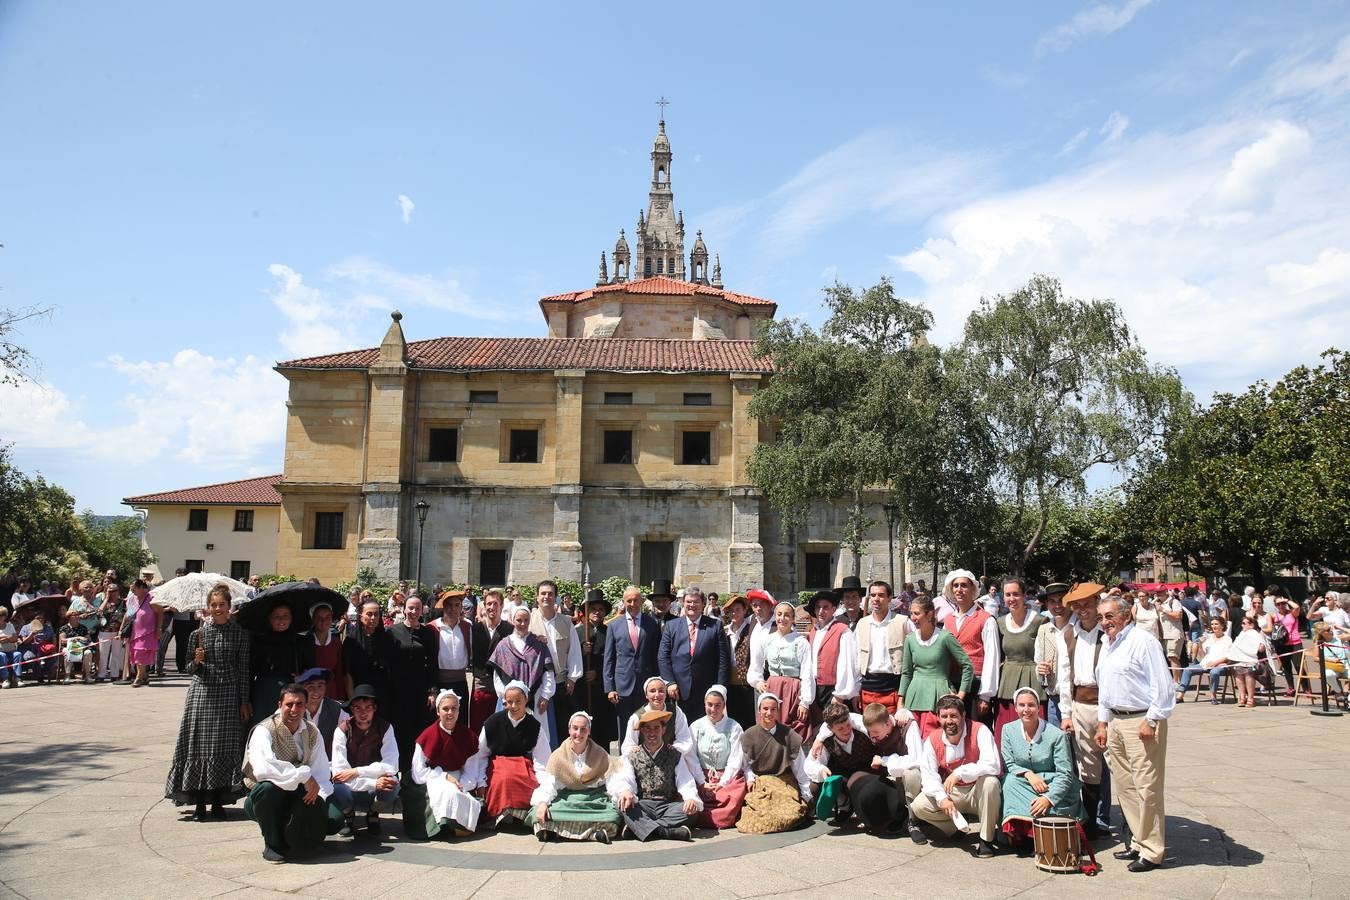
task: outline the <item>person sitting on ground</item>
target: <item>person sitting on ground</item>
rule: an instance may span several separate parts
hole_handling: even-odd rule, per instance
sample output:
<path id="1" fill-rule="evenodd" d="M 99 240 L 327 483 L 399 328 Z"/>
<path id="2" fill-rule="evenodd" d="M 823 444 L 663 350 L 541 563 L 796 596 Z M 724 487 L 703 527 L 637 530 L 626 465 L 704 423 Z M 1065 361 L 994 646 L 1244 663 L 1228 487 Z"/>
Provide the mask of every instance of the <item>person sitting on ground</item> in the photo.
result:
<path id="1" fill-rule="evenodd" d="M 1002 829 L 1010 844 L 1021 851 L 1030 848 L 1032 841 L 1032 821 L 1043 816 L 1065 816 L 1081 822 L 1085 818 L 1080 785 L 1072 756 L 1070 737 L 1061 728 L 1047 727 L 1047 721 L 1040 716 L 1039 695 L 1034 689 L 1023 687 L 1013 697 L 1019 721 L 1006 726 L 1001 735 L 1001 752 L 1006 770 L 1002 788 Z"/>
<path id="2" fill-rule="evenodd" d="M 728 689 L 721 685 L 713 685 L 705 692 L 704 705 L 706 715 L 696 720 L 690 728 L 695 746 L 694 750 L 698 763 L 693 774 L 704 806 L 699 822 L 702 826 L 716 829 L 731 828 L 739 816 L 747 787 L 743 773 L 742 726 L 727 714 Z"/>
<path id="3" fill-rule="evenodd" d="M 244 802 L 244 813 L 258 825 L 264 841 L 263 859 L 278 864 L 317 847 L 328 833 L 337 833 L 343 825 L 343 816 L 337 806 L 327 802 L 333 791 L 329 763 L 319 732 L 305 717 L 307 694 L 302 685 L 290 684 L 282 688 L 276 711 L 253 728 L 247 746 L 243 770 L 245 787 L 250 791 Z"/>
<path id="4" fill-rule="evenodd" d="M 341 703 L 327 697 L 326 692 L 331 673 L 327 669 L 309 668 L 296 677 L 296 683 L 305 688 L 307 694 L 306 719 L 316 726 L 324 742 L 325 753 L 331 757 L 334 734 L 339 726 L 349 718 Z"/>
<path id="5" fill-rule="evenodd" d="M 761 695 L 757 705 L 757 723 L 743 733 L 741 743 L 745 761 L 743 769 L 748 787 L 741 814 L 736 826 L 739 832 L 752 834 L 767 834 L 791 830 L 805 821 L 810 815 L 811 784 L 805 770 L 805 756 L 798 732 L 782 722 L 779 708 L 782 700 L 769 691 Z"/>
<path id="6" fill-rule="evenodd" d="M 1232 640 L 1228 635 L 1228 623 L 1223 617 L 1209 619 L 1209 628 L 1210 634 L 1202 641 L 1203 655 L 1200 661 L 1187 666 L 1181 671 L 1181 679 L 1176 692 L 1176 703 L 1184 702 L 1184 695 L 1194 677 L 1198 674 L 1206 673 L 1211 695 L 1211 704 L 1218 705 L 1218 686 L 1222 676 L 1228 669 L 1227 662 L 1232 646 Z"/>
<path id="7" fill-rule="evenodd" d="M 547 765 L 531 798 L 532 810 L 526 824 L 532 827 L 537 838 L 542 842 L 553 837 L 610 844 L 622 825 L 622 818 L 607 792 L 612 767 L 615 763 L 608 753 L 591 739 L 592 716 L 583 710 L 577 710 L 568 720 L 568 738 L 550 755 Z"/>
<path id="8" fill-rule="evenodd" d="M 347 718 L 338 725 L 333 736 L 332 779 L 334 786 L 334 801 L 344 815 L 345 822 L 340 834 L 352 836 L 356 812 L 366 811 L 366 831 L 371 834 L 380 834 L 378 803 L 388 810 L 399 792 L 398 764 L 399 758 L 397 742 L 391 725 L 377 716 L 378 702 L 376 692 L 371 685 L 357 685 L 346 705 Z"/>
<path id="9" fill-rule="evenodd" d="M 85 666 L 86 658 L 92 664 L 92 653 L 90 649 L 90 631 L 81 621 L 81 613 L 73 608 L 66 613 L 67 620 L 58 633 L 58 641 L 65 669 L 65 683 L 72 684 L 79 680 L 88 683 L 92 680 L 92 666 Z"/>
<path id="10" fill-rule="evenodd" d="M 966 721 L 964 701 L 950 693 L 937 701 L 937 712 L 940 727 L 925 739 L 920 765 L 922 792 L 910 805 L 910 812 L 916 819 L 934 826 L 946 837 L 969 829 L 965 815 L 976 816 L 979 826 L 979 839 L 971 852 L 975 857 L 988 858 L 995 854 L 994 843 L 1001 820 L 1001 791 L 998 777 L 1000 762 L 991 731 L 980 722 Z M 915 843 L 926 843 L 926 836 L 917 828 L 910 834 Z"/>
<path id="11" fill-rule="evenodd" d="M 684 764 L 683 756 L 665 740 L 666 723 L 673 713 L 667 710 L 648 710 L 642 714 L 639 723 L 641 741 L 634 753 L 624 754 L 609 784 L 610 794 L 630 833 L 640 841 L 664 838 L 687 841 L 692 839 L 691 826 L 702 808 L 696 784 Z"/>
<path id="12" fill-rule="evenodd" d="M 485 805 L 497 828 L 514 825 L 523 826 L 532 808 L 530 800 L 547 765 L 550 754 L 547 730 L 537 716 L 531 715 L 528 708 L 529 690 L 523 682 L 516 680 L 505 685 L 502 695 L 504 708 L 488 717 L 479 736 L 479 749 L 464 769 L 467 779 L 477 785 L 484 785 Z"/>
<path id="13" fill-rule="evenodd" d="M 903 707 L 893 717 L 882 702 L 867 704 L 862 715 L 851 713 L 840 703 L 826 707 L 825 720 L 805 761 L 806 772 L 821 788 L 816 807 L 817 818 L 831 818 L 841 825 L 855 813 L 868 831 L 881 835 L 902 829 L 908 817 L 908 804 L 920 790 L 919 757 L 922 747 L 917 720 Z"/>
<path id="14" fill-rule="evenodd" d="M 634 752 L 640 743 L 639 721 L 642 715 L 649 711 L 672 711 L 672 717 L 665 722 L 665 740 L 679 752 L 691 777 L 697 782 L 695 771 L 698 767 L 694 749 L 694 741 L 687 718 L 674 702 L 668 702 L 667 683 L 659 676 L 653 676 L 644 681 L 644 692 L 647 702 L 629 717 L 620 745 L 620 754 L 625 755 Z"/>
<path id="15" fill-rule="evenodd" d="M 404 791 L 403 810 L 405 832 L 412 836 L 431 838 L 440 834 L 467 837 L 477 829 L 483 803 L 471 793 L 480 783 L 469 773 L 469 764 L 479 750 L 479 740 L 470 728 L 459 723 L 459 713 L 463 700 L 455 691 L 447 689 L 439 692 L 435 701 L 437 721 L 428 726 L 417 738 L 412 756 L 411 776 L 415 786 Z"/>

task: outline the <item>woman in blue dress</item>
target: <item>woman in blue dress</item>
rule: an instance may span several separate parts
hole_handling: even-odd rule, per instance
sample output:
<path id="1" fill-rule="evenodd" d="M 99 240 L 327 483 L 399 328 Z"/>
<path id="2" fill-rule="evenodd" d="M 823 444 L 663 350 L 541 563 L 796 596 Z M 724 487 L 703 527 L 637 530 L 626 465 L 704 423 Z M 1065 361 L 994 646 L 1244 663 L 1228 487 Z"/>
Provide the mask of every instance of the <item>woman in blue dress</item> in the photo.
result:
<path id="1" fill-rule="evenodd" d="M 1025 687 L 1018 690 L 1013 699 L 1018 718 L 1003 729 L 1000 748 L 1006 771 L 1002 789 L 1003 813 L 1002 829 L 1011 846 L 1029 846 L 1032 819 L 1046 816 L 1064 816 L 1081 822 L 1084 818 L 1079 781 L 1071 755 L 1068 736 L 1062 729 L 1049 727 L 1040 714 L 1039 696 L 1033 688 Z"/>

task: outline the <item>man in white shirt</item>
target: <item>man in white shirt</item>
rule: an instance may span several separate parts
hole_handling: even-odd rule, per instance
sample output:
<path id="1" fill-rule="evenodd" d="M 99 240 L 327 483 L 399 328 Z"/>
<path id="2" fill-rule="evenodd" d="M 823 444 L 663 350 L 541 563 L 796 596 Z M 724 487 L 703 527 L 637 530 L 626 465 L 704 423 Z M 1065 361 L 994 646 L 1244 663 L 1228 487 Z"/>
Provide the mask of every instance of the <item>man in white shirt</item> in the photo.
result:
<path id="1" fill-rule="evenodd" d="M 969 570 L 959 569 L 951 572 L 946 576 L 943 593 L 956 608 L 952 614 L 940 620 L 944 629 L 953 635 L 966 653 L 975 669 L 975 679 L 967 698 L 967 716 L 990 724 L 992 720 L 991 700 L 998 692 L 998 678 L 1001 667 L 1001 643 L 996 619 L 976 603 L 976 578 Z"/>
<path id="2" fill-rule="evenodd" d="M 1111 799 L 1110 774 L 1105 765 L 1103 752 L 1095 742 L 1098 695 L 1097 667 L 1104 645 L 1103 633 L 1097 619 L 1097 606 L 1103 585 L 1088 582 L 1074 586 L 1064 598 L 1075 615 L 1056 638 L 1057 678 L 1062 729 L 1072 737 L 1075 750 L 1074 756 L 1081 785 L 1083 803 L 1088 816 L 1084 829 L 1090 841 L 1109 827 Z"/>
<path id="3" fill-rule="evenodd" d="M 244 803 L 244 813 L 259 825 L 265 844 L 263 859 L 276 863 L 317 847 L 328 833 L 336 833 L 343 827 L 343 815 L 336 805 L 328 801 L 333 792 L 329 763 L 319 731 L 306 720 L 307 693 L 302 686 L 291 684 L 282 689 L 277 711 L 254 727 L 247 745 L 244 768 L 244 782 L 249 791 Z"/>
<path id="4" fill-rule="evenodd" d="M 545 579 L 536 586 L 537 609 L 531 614 L 530 631 L 546 642 L 553 660 L 557 685 L 554 701 L 550 706 L 547 719 L 549 747 L 556 750 L 566 736 L 567 723 L 575 709 L 572 699 L 576 685 L 583 675 L 583 667 L 581 642 L 571 621 L 567 616 L 559 614 L 556 583 Z"/>
<path id="5" fill-rule="evenodd" d="M 745 594 L 750 603 L 754 621 L 750 637 L 750 655 L 748 672 L 752 674 L 751 684 L 755 684 L 764 667 L 764 643 L 775 630 L 773 612 L 776 604 L 771 594 L 764 589 L 752 589 Z"/>
<path id="6" fill-rule="evenodd" d="M 855 630 L 858 654 L 858 671 L 860 675 L 860 706 L 864 707 L 870 703 L 880 703 L 893 715 L 898 710 L 898 689 L 903 666 L 903 650 L 906 637 L 915 629 L 908 615 L 891 611 L 891 587 L 886 581 L 874 581 L 868 586 L 868 598 L 870 613 L 858 622 Z"/>
<path id="7" fill-rule="evenodd" d="M 1167 722 L 1175 701 L 1174 685 L 1169 667 L 1158 642 L 1132 625 L 1129 605 L 1116 597 L 1101 601 L 1098 610 L 1108 641 L 1098 665 L 1099 701 L 1095 743 L 1106 752 L 1129 837 L 1125 849 L 1117 854 L 1118 859 L 1133 858 L 1128 870 L 1143 873 L 1160 866 L 1165 854 L 1165 817 L 1164 804 Z"/>
<path id="8" fill-rule="evenodd" d="M 354 816 L 359 811 L 366 811 L 366 830 L 372 834 L 380 834 L 378 802 L 388 811 L 400 788 L 398 769 L 399 750 L 392 726 L 377 717 L 377 699 L 375 690 L 369 685 L 358 685 L 346 705 L 350 717 L 339 726 L 333 737 L 332 778 L 334 785 L 333 801 L 345 814 L 345 823 L 340 835 L 349 836 L 354 830 Z"/>
<path id="9" fill-rule="evenodd" d="M 933 731 L 924 742 L 919 765 L 922 791 L 909 806 L 914 817 L 935 827 L 946 837 L 970 830 L 965 815 L 976 816 L 979 827 L 979 839 L 971 851 L 977 858 L 990 858 L 995 854 L 994 843 L 1001 821 L 1001 788 L 998 778 L 1000 762 L 992 733 L 983 723 L 967 721 L 963 702 L 953 694 L 939 698 L 937 706 L 940 729 Z M 926 837 L 919 828 L 911 828 L 911 837 L 915 843 L 926 843 Z"/>
<path id="10" fill-rule="evenodd" d="M 808 602 L 806 608 L 813 621 L 808 635 L 812 649 L 816 688 L 811 707 L 811 724 L 817 727 L 823 720 L 823 709 L 832 700 L 837 699 L 850 707 L 858 696 L 859 688 L 857 639 L 847 622 L 836 620 L 835 616 L 838 606 L 836 593 L 827 590 L 817 592 Z"/>

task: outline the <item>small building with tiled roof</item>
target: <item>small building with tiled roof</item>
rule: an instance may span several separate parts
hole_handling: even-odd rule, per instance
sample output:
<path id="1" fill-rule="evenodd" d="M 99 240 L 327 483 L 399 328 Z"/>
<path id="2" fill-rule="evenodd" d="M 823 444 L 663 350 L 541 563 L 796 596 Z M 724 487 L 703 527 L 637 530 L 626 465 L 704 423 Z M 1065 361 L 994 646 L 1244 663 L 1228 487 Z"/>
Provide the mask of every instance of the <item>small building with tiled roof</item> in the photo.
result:
<path id="1" fill-rule="evenodd" d="M 123 502 L 144 516 L 143 545 L 155 558 L 143 571 L 157 580 L 169 579 L 179 567 L 190 571 L 213 572 L 245 580 L 251 575 L 276 572 L 278 539 L 282 498 L 276 489 L 284 476 L 277 474 L 125 497 Z"/>
<path id="2" fill-rule="evenodd" d="M 645 583 L 660 577 L 722 593 L 763 585 L 776 592 L 829 586 L 847 564 L 837 544 L 839 516 L 830 510 L 788 542 L 747 476 L 746 465 L 758 442 L 772 437 L 749 413 L 750 400 L 772 371 L 771 361 L 756 354 L 756 336 L 777 311 L 775 302 L 724 288 L 720 261 L 698 232 L 686 264 L 683 215 L 675 209 L 670 177 L 672 156 L 663 121 L 652 151 L 652 181 L 647 209 L 638 215 L 636 260 L 621 230 L 611 260 L 602 252 L 596 285 L 539 299 L 547 337 L 445 337 L 407 342 L 397 310 L 380 346 L 281 362 L 275 367 L 290 383 L 278 555 L 279 570 L 329 583 L 348 580 L 368 566 L 381 578 L 494 585 L 533 583 L 547 577 L 577 581 L 620 575 Z"/>

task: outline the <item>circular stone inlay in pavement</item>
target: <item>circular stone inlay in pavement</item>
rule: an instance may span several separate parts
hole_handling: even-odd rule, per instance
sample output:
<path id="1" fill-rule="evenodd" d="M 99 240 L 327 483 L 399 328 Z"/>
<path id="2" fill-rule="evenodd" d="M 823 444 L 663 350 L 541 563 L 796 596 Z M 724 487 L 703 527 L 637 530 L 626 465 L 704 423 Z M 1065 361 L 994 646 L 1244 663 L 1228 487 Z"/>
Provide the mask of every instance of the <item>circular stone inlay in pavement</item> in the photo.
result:
<path id="1" fill-rule="evenodd" d="M 696 863 L 740 857 L 785 847 L 821 836 L 831 829 L 825 822 L 815 822 L 807 827 L 772 835 L 743 835 L 724 840 L 654 841 L 651 849 L 640 850 L 543 854 L 536 855 L 513 852 L 493 852 L 475 849 L 456 850 L 455 846 L 433 841 L 423 844 L 400 843 L 384 846 L 378 856 L 378 860 L 454 868 L 521 871 L 591 871 L 648 868 Z M 579 847 L 600 847 L 593 844 L 578 845 Z M 323 861 L 322 852 L 313 859 Z M 331 840 L 323 845 L 326 850 Z"/>

